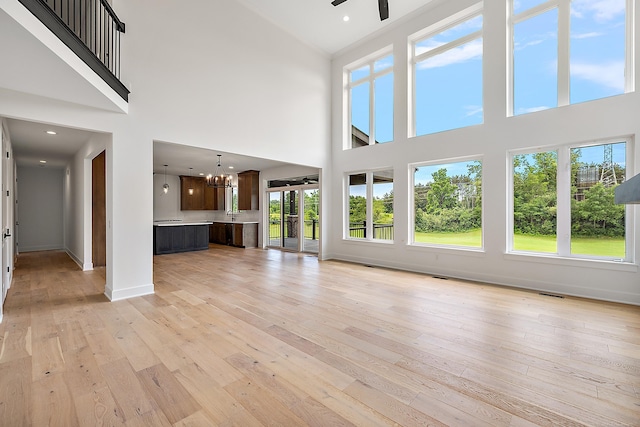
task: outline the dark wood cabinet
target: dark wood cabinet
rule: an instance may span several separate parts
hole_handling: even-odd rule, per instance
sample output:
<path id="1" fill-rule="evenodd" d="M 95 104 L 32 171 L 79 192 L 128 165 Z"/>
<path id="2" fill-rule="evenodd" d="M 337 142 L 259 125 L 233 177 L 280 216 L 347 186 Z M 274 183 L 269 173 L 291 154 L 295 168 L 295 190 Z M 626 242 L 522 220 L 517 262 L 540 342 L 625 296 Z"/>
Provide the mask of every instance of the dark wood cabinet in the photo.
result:
<path id="1" fill-rule="evenodd" d="M 182 252 L 208 249 L 209 237 L 209 225 L 204 224 L 200 225 L 186 225 L 164 226 L 154 226 L 154 255 Z"/>
<path id="2" fill-rule="evenodd" d="M 232 224 L 220 223 L 213 223 L 210 227 L 210 242 L 213 243 L 227 245 L 232 245 Z"/>
<path id="3" fill-rule="evenodd" d="M 206 183 L 206 179 L 202 177 L 180 176 L 181 186 L 181 210 L 225 210 L 225 189 L 209 187 Z M 192 192 L 189 191 L 191 188 Z"/>
<path id="4" fill-rule="evenodd" d="M 259 210 L 259 171 L 251 170 L 238 173 L 238 210 Z"/>

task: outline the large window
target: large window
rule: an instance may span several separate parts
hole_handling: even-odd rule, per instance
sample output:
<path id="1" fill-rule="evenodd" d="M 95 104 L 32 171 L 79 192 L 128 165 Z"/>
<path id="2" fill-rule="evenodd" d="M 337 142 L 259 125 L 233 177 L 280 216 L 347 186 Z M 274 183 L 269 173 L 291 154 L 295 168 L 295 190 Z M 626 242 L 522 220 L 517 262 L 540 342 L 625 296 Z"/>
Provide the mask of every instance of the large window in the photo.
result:
<path id="1" fill-rule="evenodd" d="M 626 15 L 633 0 L 613 0 L 601 1 L 579 0 L 513 0 L 511 21 L 513 62 L 512 75 L 513 102 L 512 106 L 514 115 L 532 112 L 624 93 L 633 89 L 630 54 L 631 44 L 631 19 Z"/>
<path id="2" fill-rule="evenodd" d="M 385 240 L 392 241 L 394 237 L 394 231 L 393 218 L 394 214 L 393 197 L 393 170 L 388 170 L 354 174 L 348 175 L 348 221 L 346 237 L 350 238 L 370 240 Z"/>
<path id="3" fill-rule="evenodd" d="M 413 135 L 418 136 L 483 123 L 482 59 L 483 55 L 483 43 L 482 34 L 483 18 L 479 9 L 475 7 L 473 11 L 443 27 L 441 26 L 412 41 L 412 62 L 414 71 L 413 82 Z"/>
<path id="4" fill-rule="evenodd" d="M 625 206 L 614 204 L 614 189 L 623 182 L 627 174 L 626 152 L 628 143 L 625 139 L 585 145 L 560 147 L 556 150 L 516 154 L 512 156 L 513 179 L 512 184 L 513 221 L 512 250 L 580 257 L 615 259 L 627 259 L 626 242 Z"/>
<path id="5" fill-rule="evenodd" d="M 430 244 L 479 248 L 482 247 L 482 165 L 480 161 L 473 160 L 442 164 L 412 165 L 414 173 L 413 185 L 414 193 L 414 227 L 413 244 Z"/>
<path id="6" fill-rule="evenodd" d="M 393 55 L 386 54 L 382 57 L 375 59 L 348 71 L 349 78 L 350 122 L 351 148 L 393 141 L 393 109 L 394 101 L 393 92 L 394 88 Z"/>

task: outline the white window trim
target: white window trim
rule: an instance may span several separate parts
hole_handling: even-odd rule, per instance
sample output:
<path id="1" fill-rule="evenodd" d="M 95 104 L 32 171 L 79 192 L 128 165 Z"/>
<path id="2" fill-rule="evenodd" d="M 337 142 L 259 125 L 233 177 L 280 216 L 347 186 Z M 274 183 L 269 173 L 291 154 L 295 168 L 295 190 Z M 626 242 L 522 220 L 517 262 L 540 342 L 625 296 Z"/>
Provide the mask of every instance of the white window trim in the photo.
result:
<path id="1" fill-rule="evenodd" d="M 374 234 L 373 225 L 373 175 L 378 172 L 389 171 L 394 171 L 394 195 L 395 193 L 395 171 L 390 165 L 389 167 L 377 168 L 373 170 L 357 171 L 346 172 L 344 180 L 344 201 L 343 214 L 344 218 L 343 225 L 343 240 L 361 242 L 395 243 L 395 229 L 396 225 L 395 220 L 395 195 L 393 200 L 394 208 L 394 239 L 390 240 L 384 239 L 377 239 L 373 238 Z M 349 176 L 358 174 L 366 174 L 366 234 L 367 238 L 350 237 L 350 217 L 349 213 L 350 203 L 350 193 Z"/>
<path id="2" fill-rule="evenodd" d="M 409 66 L 408 87 L 411 92 L 409 97 L 408 115 L 409 119 L 408 132 L 409 137 L 417 137 L 416 99 L 416 64 L 425 60 L 443 53 L 449 50 L 484 36 L 484 29 L 479 30 L 416 56 L 415 51 L 416 44 L 426 39 L 434 36 L 467 21 L 483 15 L 483 2 L 479 2 L 474 5 L 464 10 L 457 13 L 446 19 L 415 33 L 408 38 L 409 46 Z"/>
<path id="3" fill-rule="evenodd" d="M 516 255 L 537 256 L 545 259 L 574 260 L 611 263 L 618 264 L 635 264 L 635 224 L 633 220 L 633 210 L 631 206 L 625 206 L 625 255 L 623 259 L 584 254 L 571 254 L 571 178 L 570 153 L 571 149 L 625 142 L 625 162 L 626 176 L 634 176 L 635 169 L 633 164 L 634 140 L 633 136 L 623 136 L 578 143 L 515 150 L 509 151 L 508 156 L 508 206 L 506 255 Z M 556 232 L 557 252 L 551 253 L 517 250 L 513 249 L 514 235 L 514 177 L 513 158 L 517 155 L 538 153 L 557 151 L 557 206 Z"/>
<path id="4" fill-rule="evenodd" d="M 379 71 L 374 71 L 375 64 L 377 61 L 394 54 L 392 45 L 369 56 L 364 59 L 349 65 L 344 69 L 345 87 L 345 95 L 348 100 L 347 105 L 347 119 L 345 122 L 348 124 L 346 134 L 347 136 L 344 141 L 343 149 L 351 149 L 352 127 L 352 98 L 351 94 L 353 88 L 362 84 L 369 83 L 369 145 L 376 145 L 375 126 L 375 80 L 389 74 L 393 74 L 395 63 L 395 55 L 394 58 L 394 63 L 389 67 Z M 369 74 L 355 81 L 351 81 L 350 76 L 352 72 L 364 67 L 369 66 Z"/>
<path id="5" fill-rule="evenodd" d="M 557 84 L 557 107 L 571 105 L 570 96 L 571 8 L 571 0 L 550 0 L 514 15 L 513 0 L 509 0 L 508 5 L 508 22 L 507 95 L 507 117 L 515 116 L 514 109 L 514 98 L 515 94 L 514 87 L 514 45 L 515 25 L 556 8 L 558 9 Z M 625 0 L 625 88 L 623 93 L 633 92 L 635 88 L 634 72 L 635 32 L 634 22 L 635 10 L 635 0 Z"/>
<path id="6" fill-rule="evenodd" d="M 409 205 L 408 210 L 410 213 L 408 228 L 408 234 L 407 244 L 408 246 L 424 248 L 443 248 L 456 251 L 485 252 L 485 234 L 484 230 L 485 220 L 484 194 L 485 190 L 484 181 L 484 155 L 472 155 L 468 156 L 414 163 L 408 165 L 409 187 L 408 189 L 409 193 L 408 197 Z M 414 170 L 420 167 L 429 166 L 444 165 L 454 163 L 461 163 L 471 161 L 478 161 L 483 165 L 481 178 L 483 183 L 481 190 L 481 200 L 483 201 L 481 209 L 481 246 L 479 247 L 452 245 L 420 242 L 415 242 L 415 175 Z"/>

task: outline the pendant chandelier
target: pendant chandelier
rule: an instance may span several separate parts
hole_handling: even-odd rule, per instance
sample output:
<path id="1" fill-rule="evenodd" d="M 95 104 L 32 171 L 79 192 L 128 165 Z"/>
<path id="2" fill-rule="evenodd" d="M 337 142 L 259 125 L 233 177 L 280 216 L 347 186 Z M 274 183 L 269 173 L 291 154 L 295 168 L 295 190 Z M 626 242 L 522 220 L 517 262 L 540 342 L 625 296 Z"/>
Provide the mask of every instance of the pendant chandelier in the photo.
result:
<path id="1" fill-rule="evenodd" d="M 169 185 L 166 180 L 166 173 L 168 164 L 167 166 L 165 163 L 164 168 L 165 168 L 164 175 L 164 181 L 163 190 L 164 194 L 167 194 L 169 190 Z"/>
<path id="2" fill-rule="evenodd" d="M 206 179 L 207 186 L 217 188 L 221 188 L 232 187 L 232 178 L 231 174 L 228 174 L 221 164 L 221 155 L 217 154 L 218 160 L 213 174 L 209 174 Z"/>
<path id="3" fill-rule="evenodd" d="M 189 184 L 188 193 L 189 195 L 193 195 L 194 194 L 193 181 L 191 178 L 192 176 L 192 172 L 193 168 L 191 166 L 189 169 L 189 179 L 190 177 Z"/>

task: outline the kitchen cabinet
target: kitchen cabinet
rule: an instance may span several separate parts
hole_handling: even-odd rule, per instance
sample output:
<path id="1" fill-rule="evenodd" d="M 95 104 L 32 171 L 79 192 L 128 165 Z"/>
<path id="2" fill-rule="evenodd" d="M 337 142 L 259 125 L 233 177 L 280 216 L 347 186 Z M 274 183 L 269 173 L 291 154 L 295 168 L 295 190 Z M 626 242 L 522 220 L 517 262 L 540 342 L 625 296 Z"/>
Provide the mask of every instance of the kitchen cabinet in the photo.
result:
<path id="1" fill-rule="evenodd" d="M 244 248 L 247 247 L 257 247 L 258 227 L 258 223 L 230 223 L 214 222 L 210 227 L 210 231 L 209 235 L 211 243 L 221 244 L 226 245 Z"/>
<path id="2" fill-rule="evenodd" d="M 238 210 L 259 210 L 259 171 L 251 170 L 238 173 Z"/>
<path id="3" fill-rule="evenodd" d="M 162 226 L 154 226 L 154 253 L 155 255 L 208 249 L 209 238 L 209 224 L 188 225 L 178 224 L 180 225 Z"/>
<path id="4" fill-rule="evenodd" d="M 181 186 L 181 210 L 225 210 L 225 188 L 215 188 L 207 186 L 205 177 L 180 176 Z M 189 188 L 193 189 L 193 194 L 189 194 Z"/>
<path id="5" fill-rule="evenodd" d="M 214 222 L 210 227 L 210 242 L 213 243 L 225 245 L 232 245 L 232 224 L 222 223 L 218 223 Z"/>

